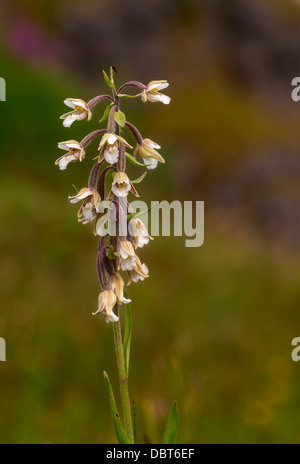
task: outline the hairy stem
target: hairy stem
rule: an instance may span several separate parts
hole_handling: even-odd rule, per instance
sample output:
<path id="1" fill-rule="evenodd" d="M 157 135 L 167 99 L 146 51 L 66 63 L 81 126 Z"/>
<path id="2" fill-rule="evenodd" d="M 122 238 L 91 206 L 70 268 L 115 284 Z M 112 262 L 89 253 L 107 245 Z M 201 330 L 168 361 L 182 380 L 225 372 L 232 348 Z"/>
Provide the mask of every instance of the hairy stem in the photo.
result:
<path id="1" fill-rule="evenodd" d="M 146 89 L 146 86 L 140 82 L 136 81 L 131 81 L 127 82 L 120 87 L 117 92 L 117 95 L 119 95 L 119 94 L 124 88 L 129 87 L 134 87 L 140 90 L 142 90 Z"/>
<path id="2" fill-rule="evenodd" d="M 119 320 L 113 324 L 116 355 L 120 386 L 121 398 L 122 402 L 124 419 L 125 427 L 125 431 L 131 444 L 135 443 L 134 442 L 134 438 L 133 427 L 132 419 L 131 406 L 128 387 L 128 377 L 126 377 L 123 353 L 123 346 L 121 328 L 120 317 Z M 116 314 L 119 318 L 119 308 L 117 304 L 116 309 Z"/>
<path id="3" fill-rule="evenodd" d="M 106 129 L 102 129 L 94 131 L 86 136 L 80 143 L 81 144 L 83 148 L 85 148 L 99 135 L 106 132 Z"/>
<path id="4" fill-rule="evenodd" d="M 106 98 L 113 102 L 114 101 L 112 97 L 108 95 L 100 95 L 95 97 L 87 103 L 87 106 L 91 109 L 95 107 L 99 102 Z"/>

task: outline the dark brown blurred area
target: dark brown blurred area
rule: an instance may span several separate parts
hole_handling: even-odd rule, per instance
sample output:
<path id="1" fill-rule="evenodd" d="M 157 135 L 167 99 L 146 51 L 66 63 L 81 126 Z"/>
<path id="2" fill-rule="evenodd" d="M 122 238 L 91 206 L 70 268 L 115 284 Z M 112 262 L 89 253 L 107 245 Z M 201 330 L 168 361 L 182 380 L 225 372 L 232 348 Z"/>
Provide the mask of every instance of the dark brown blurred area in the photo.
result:
<path id="1" fill-rule="evenodd" d="M 146 81 L 149 75 L 172 73 L 181 81 L 196 76 L 200 79 L 213 69 L 221 68 L 227 78 L 234 79 L 235 83 L 251 89 L 254 93 L 278 90 L 277 98 L 286 93 L 286 79 L 294 75 L 295 67 L 300 59 L 298 46 L 299 34 L 299 11 L 297 0 L 285 2 L 276 0 L 263 2 L 256 0 L 164 0 L 147 0 L 142 2 L 115 0 L 111 2 L 91 0 L 86 2 L 66 0 L 43 1 L 35 4 L 29 0 L 15 0 L 11 2 L 2 0 L 2 33 L 7 46 L 27 59 L 49 59 L 47 52 L 58 43 L 64 46 L 56 48 L 56 60 L 68 68 L 72 67 L 86 78 L 95 81 L 94 71 L 100 67 L 107 67 L 115 63 L 122 72 L 139 74 L 138 78 Z"/>
<path id="2" fill-rule="evenodd" d="M 35 4 L 29 1 L 4 2 L 2 21 L 3 44 L 15 58 L 30 64 L 64 68 L 77 79 L 81 78 L 88 89 L 96 89 L 99 83 L 100 69 L 115 65 L 121 78 L 136 79 L 147 82 L 150 76 L 169 79 L 172 84 L 170 91 L 174 94 L 172 116 L 158 116 L 162 132 L 181 132 L 181 137 L 174 141 L 171 148 L 175 175 L 182 195 L 190 197 L 208 196 L 214 205 L 239 214 L 246 212 L 242 220 L 252 223 L 270 238 L 282 239 L 293 246 L 299 247 L 300 226 L 299 219 L 294 213 L 300 206 L 297 186 L 299 173 L 299 145 L 297 105 L 291 101 L 291 81 L 300 67 L 299 30 L 300 12 L 296 2 L 241 0 L 182 0 L 112 1 L 91 1 L 85 2 L 64 0 Z M 220 133 L 215 134 L 216 124 Z"/>

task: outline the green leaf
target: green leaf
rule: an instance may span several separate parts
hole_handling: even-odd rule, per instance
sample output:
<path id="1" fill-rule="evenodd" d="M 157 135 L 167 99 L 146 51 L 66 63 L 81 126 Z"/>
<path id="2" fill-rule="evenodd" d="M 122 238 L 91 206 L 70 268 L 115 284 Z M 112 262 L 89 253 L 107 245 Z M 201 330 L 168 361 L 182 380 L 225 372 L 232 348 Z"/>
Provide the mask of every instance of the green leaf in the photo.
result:
<path id="1" fill-rule="evenodd" d="M 114 251 L 112 244 L 109 249 L 106 254 L 106 255 L 108 258 L 108 259 L 112 260 L 116 259 L 116 255 Z"/>
<path id="2" fill-rule="evenodd" d="M 140 96 L 142 94 L 140 93 L 136 95 L 122 94 L 118 94 L 118 97 L 131 98 L 136 98 Z"/>
<path id="3" fill-rule="evenodd" d="M 125 373 L 126 377 L 128 377 L 129 367 L 130 356 L 131 342 L 131 333 L 132 327 L 131 314 L 131 310 L 129 302 L 126 306 L 125 327 L 124 338 L 123 355 L 124 359 Z M 127 295 L 125 291 L 124 294 L 127 299 Z"/>
<path id="4" fill-rule="evenodd" d="M 133 411 L 133 425 L 134 439 L 134 443 L 136 443 L 136 408 L 135 403 L 136 402 L 132 401 Z"/>
<path id="5" fill-rule="evenodd" d="M 149 209 L 139 212 L 127 215 L 127 220 L 132 220 L 130 219 L 136 218 L 143 215 L 148 212 L 149 212 L 151 208 L 149 208 Z"/>
<path id="6" fill-rule="evenodd" d="M 103 115 L 99 122 L 100 123 L 106 120 L 107 119 L 111 108 L 114 103 L 113 102 L 109 104 L 104 111 Z"/>
<path id="7" fill-rule="evenodd" d="M 110 81 L 112 82 L 113 86 L 113 88 L 115 88 L 114 79 L 114 70 L 112 66 L 110 68 Z"/>
<path id="8" fill-rule="evenodd" d="M 136 166 L 142 167 L 146 167 L 149 165 L 142 163 L 138 162 L 132 155 L 126 152 L 126 157 L 128 161 L 132 164 Z"/>
<path id="9" fill-rule="evenodd" d="M 121 111 L 118 111 L 114 113 L 114 118 L 116 122 L 119 126 L 124 127 L 126 122 L 126 118 L 125 114 Z"/>
<path id="10" fill-rule="evenodd" d="M 114 84 L 113 83 L 109 78 L 104 70 L 102 71 L 103 73 L 104 79 L 106 83 L 110 88 L 114 88 Z"/>
<path id="11" fill-rule="evenodd" d="M 177 435 L 179 418 L 178 415 L 178 410 L 177 403 L 175 400 L 172 405 L 170 413 L 168 417 L 165 430 L 162 444 L 174 444 L 176 440 Z"/>
<path id="12" fill-rule="evenodd" d="M 137 184 L 141 182 L 142 182 L 142 181 L 145 177 L 147 175 L 147 171 L 143 173 L 140 177 L 136 179 L 131 181 L 132 184 Z"/>
<path id="13" fill-rule="evenodd" d="M 115 430 L 117 438 L 119 444 L 130 444 L 130 442 L 125 432 L 120 418 L 115 404 L 115 401 L 113 392 L 109 378 L 106 372 L 104 370 L 104 377 L 108 391 L 110 403 L 113 419 Z"/>

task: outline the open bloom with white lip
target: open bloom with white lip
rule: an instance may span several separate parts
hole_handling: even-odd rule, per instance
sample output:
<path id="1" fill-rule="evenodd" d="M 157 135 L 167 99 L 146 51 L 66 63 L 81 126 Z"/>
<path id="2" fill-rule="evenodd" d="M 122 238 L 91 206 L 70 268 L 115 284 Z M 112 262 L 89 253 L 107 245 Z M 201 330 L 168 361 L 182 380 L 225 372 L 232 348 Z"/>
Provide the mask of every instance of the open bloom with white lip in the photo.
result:
<path id="1" fill-rule="evenodd" d="M 124 282 L 122 278 L 119 274 L 115 274 L 111 276 L 110 283 L 110 287 L 115 293 L 117 297 L 118 303 L 123 304 L 121 303 L 126 304 L 131 303 L 131 300 L 124 297 Z"/>
<path id="2" fill-rule="evenodd" d="M 133 270 L 136 265 L 136 257 L 137 259 L 132 243 L 124 239 L 123 238 L 120 242 L 118 256 L 119 254 L 119 265 L 122 270 L 127 271 Z"/>
<path id="3" fill-rule="evenodd" d="M 169 83 L 165 80 L 156 80 L 158 81 L 153 81 L 149 82 L 146 88 L 142 91 L 141 96 L 143 102 L 146 102 L 147 100 L 151 102 L 155 102 L 159 101 L 165 104 L 169 104 L 171 100 L 170 97 L 167 96 L 159 92 L 159 91 L 164 89 L 168 87 Z"/>
<path id="4" fill-rule="evenodd" d="M 122 143 L 125 147 L 132 148 L 126 141 L 123 137 L 117 135 L 112 133 L 107 133 L 103 135 L 103 136 L 100 142 L 99 149 L 100 150 L 99 161 L 100 163 L 104 159 L 110 164 L 114 164 L 118 161 L 119 153 L 118 142 Z"/>
<path id="5" fill-rule="evenodd" d="M 63 125 L 66 127 L 70 127 L 73 122 L 77 120 L 82 120 L 88 117 L 88 121 L 91 119 L 92 115 L 91 111 L 83 100 L 79 99 L 72 98 L 69 98 L 64 101 L 64 103 L 74 110 L 70 112 L 63 115 L 59 118 L 64 120 Z"/>
<path id="6" fill-rule="evenodd" d="M 117 297 L 113 290 L 109 289 L 105 290 L 99 294 L 98 303 L 98 310 L 94 313 L 92 314 L 95 315 L 101 313 L 105 316 L 106 322 L 117 322 L 119 318 L 114 314 L 113 309 L 113 308 L 117 302 Z"/>
<path id="7" fill-rule="evenodd" d="M 112 185 L 112 187 L 109 197 L 112 193 L 119 197 L 126 197 L 130 191 L 131 192 L 136 196 L 139 196 L 136 190 L 131 182 L 128 177 L 126 173 L 122 172 L 117 172 L 115 175 Z"/>
<path id="8" fill-rule="evenodd" d="M 129 225 L 129 231 L 130 235 L 134 238 L 135 246 L 135 248 L 142 248 L 143 246 L 148 244 L 150 239 L 153 240 L 153 239 L 149 234 L 144 223 L 139 219 L 135 218 L 130 220 Z"/>
<path id="9" fill-rule="evenodd" d="M 149 271 L 146 265 L 147 264 L 141 264 L 141 262 L 137 256 L 136 259 L 136 263 L 134 269 L 133 268 L 130 272 L 129 270 L 129 279 L 128 286 L 132 281 L 134 282 L 138 282 L 139 280 L 143 281 L 145 278 L 149 277 Z"/>
<path id="10" fill-rule="evenodd" d="M 97 211 L 96 210 L 98 204 L 101 200 L 100 196 L 98 192 L 92 188 L 82 188 L 76 196 L 69 196 L 69 198 L 71 203 L 76 203 L 82 200 L 84 200 L 78 212 L 78 221 L 84 224 L 91 222 L 96 218 Z"/>
<path id="11" fill-rule="evenodd" d="M 159 149 L 161 148 L 158 144 L 147 138 L 142 140 L 144 141 L 139 145 L 138 144 L 137 150 L 139 154 L 142 158 L 148 169 L 153 169 L 157 167 L 158 162 L 165 163 L 165 161 L 163 158 L 155 149 Z"/>
<path id="12" fill-rule="evenodd" d="M 60 170 L 65 170 L 70 162 L 73 162 L 78 160 L 82 161 L 85 157 L 85 152 L 83 148 L 80 143 L 74 140 L 68 140 L 70 141 L 61 142 L 58 144 L 58 148 L 68 151 L 69 152 L 56 160 L 55 164 L 59 166 Z"/>

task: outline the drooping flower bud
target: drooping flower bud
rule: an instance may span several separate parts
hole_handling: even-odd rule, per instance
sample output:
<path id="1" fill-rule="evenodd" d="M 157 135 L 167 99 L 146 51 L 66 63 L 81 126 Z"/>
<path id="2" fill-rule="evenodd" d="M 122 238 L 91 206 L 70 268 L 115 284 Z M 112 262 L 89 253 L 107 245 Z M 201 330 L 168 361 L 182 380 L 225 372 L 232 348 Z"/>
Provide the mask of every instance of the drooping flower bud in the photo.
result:
<path id="1" fill-rule="evenodd" d="M 92 315 L 96 315 L 101 313 L 105 316 L 106 322 L 116 322 L 120 319 L 113 313 L 113 308 L 117 302 L 117 297 L 113 290 L 107 289 L 106 289 L 99 294 L 98 301 L 98 310 Z"/>
<path id="2" fill-rule="evenodd" d="M 131 300 L 124 297 L 124 282 L 122 278 L 119 274 L 115 274 L 111 276 L 110 284 L 110 288 L 114 291 L 117 297 L 118 303 L 123 304 L 121 303 L 126 304 L 131 303 Z"/>

